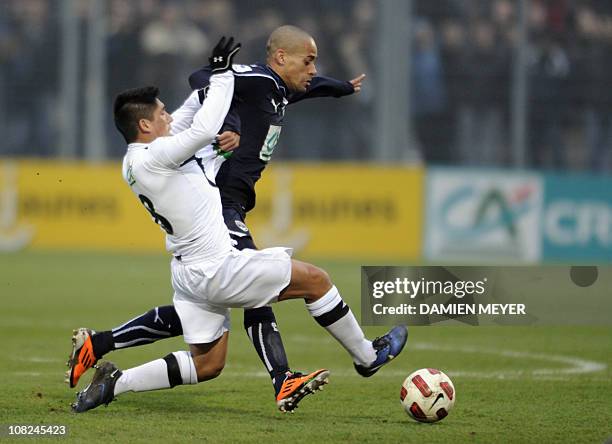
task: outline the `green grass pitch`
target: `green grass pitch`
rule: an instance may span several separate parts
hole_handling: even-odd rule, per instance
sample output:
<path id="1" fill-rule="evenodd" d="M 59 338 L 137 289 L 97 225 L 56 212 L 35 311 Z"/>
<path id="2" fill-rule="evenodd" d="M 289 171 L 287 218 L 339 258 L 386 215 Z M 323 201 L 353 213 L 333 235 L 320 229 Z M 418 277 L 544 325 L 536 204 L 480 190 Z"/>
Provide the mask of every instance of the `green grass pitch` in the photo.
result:
<path id="1" fill-rule="evenodd" d="M 72 328 L 83 326 L 101 329 L 113 327 L 148 309 L 171 301 L 168 260 L 164 255 L 112 255 L 88 253 L 38 253 L 0 254 L 1 323 L 2 351 L 0 361 L 0 423 L 5 434 L 7 424 L 60 424 L 68 426 L 68 435 L 58 439 L 62 442 L 332 442 L 603 442 L 612 436 L 612 327 L 412 327 L 407 348 L 398 359 L 369 380 L 361 378 L 353 371 L 349 356 L 310 317 L 299 300 L 276 305 L 277 317 L 292 367 L 298 371 L 326 367 L 331 370 L 331 382 L 324 391 L 305 399 L 294 415 L 283 415 L 276 410 L 271 384 L 243 330 L 241 310 L 233 310 L 233 329 L 227 366 L 220 378 L 198 385 L 148 393 L 126 394 L 110 405 L 77 416 L 68 410 L 76 392 L 62 382 Z M 416 423 L 409 419 L 399 404 L 400 383 L 410 372 L 423 367 L 438 367 L 452 376 L 457 392 L 457 403 L 447 419 L 434 425 Z M 115 352 L 106 357 L 124 369 L 185 347 L 181 337 L 142 347 Z M 359 312 L 360 264 L 322 262 L 355 312 Z M 366 328 L 369 337 L 382 333 L 384 328 Z M 1 442 L 27 442 L 3 435 Z M 89 381 L 91 372 L 82 379 L 79 388 Z"/>

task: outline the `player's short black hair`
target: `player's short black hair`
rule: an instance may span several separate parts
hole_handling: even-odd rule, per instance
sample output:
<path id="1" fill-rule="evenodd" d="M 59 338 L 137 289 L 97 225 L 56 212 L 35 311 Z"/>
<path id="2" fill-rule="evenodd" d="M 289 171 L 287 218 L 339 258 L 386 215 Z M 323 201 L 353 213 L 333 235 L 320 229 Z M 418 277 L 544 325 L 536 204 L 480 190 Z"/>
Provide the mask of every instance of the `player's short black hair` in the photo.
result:
<path id="1" fill-rule="evenodd" d="M 122 92 L 115 98 L 114 105 L 114 124 L 125 139 L 128 144 L 136 140 L 138 133 L 138 121 L 143 118 L 152 120 L 154 111 L 157 105 L 157 98 L 159 94 L 159 88 L 152 86 L 148 86 L 139 88 L 129 89 Z"/>

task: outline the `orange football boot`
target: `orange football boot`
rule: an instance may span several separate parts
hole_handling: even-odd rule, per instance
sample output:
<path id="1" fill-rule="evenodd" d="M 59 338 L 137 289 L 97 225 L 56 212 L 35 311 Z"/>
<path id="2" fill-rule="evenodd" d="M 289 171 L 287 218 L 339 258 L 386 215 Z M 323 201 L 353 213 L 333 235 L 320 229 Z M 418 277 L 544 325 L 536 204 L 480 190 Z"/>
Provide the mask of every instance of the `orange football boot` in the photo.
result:
<path id="1" fill-rule="evenodd" d="M 95 331 L 85 328 L 80 328 L 73 331 L 72 342 L 72 353 L 68 360 L 67 365 L 69 369 L 66 373 L 66 381 L 72 389 L 76 386 L 81 376 L 89 369 L 95 365 L 98 359 L 94 353 L 91 338 Z"/>
<path id="2" fill-rule="evenodd" d="M 323 386 L 329 382 L 329 378 L 330 372 L 325 369 L 320 369 L 307 375 L 298 372 L 289 374 L 283 383 L 276 397 L 277 405 L 281 412 L 293 412 L 297 407 L 299 402 L 306 396 L 314 393 L 319 390 L 323 390 Z"/>

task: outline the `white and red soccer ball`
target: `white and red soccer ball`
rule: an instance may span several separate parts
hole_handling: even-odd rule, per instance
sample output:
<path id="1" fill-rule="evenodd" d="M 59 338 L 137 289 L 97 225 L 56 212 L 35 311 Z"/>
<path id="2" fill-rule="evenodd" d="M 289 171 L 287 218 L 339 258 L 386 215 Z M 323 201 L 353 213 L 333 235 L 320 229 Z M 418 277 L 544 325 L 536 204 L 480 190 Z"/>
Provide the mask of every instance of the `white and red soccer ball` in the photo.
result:
<path id="1" fill-rule="evenodd" d="M 448 376 L 439 370 L 431 368 L 424 368 L 416 371 L 409 375 L 404 381 L 401 388 L 400 396 L 401 404 L 410 417 L 420 422 L 436 422 L 445 418 L 453 407 L 456 399 L 456 395 L 453 383 Z"/>

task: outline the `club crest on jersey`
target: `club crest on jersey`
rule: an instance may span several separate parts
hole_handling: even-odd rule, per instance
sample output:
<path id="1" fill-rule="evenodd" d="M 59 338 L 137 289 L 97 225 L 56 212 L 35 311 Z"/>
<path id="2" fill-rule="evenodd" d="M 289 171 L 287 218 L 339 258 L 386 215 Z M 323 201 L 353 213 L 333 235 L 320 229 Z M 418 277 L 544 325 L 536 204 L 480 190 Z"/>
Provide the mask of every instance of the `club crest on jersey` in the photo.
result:
<path id="1" fill-rule="evenodd" d="M 247 226 L 241 221 L 239 220 L 235 220 L 235 225 L 240 229 L 245 232 L 247 232 L 249 231 Z"/>
<path id="2" fill-rule="evenodd" d="M 136 183 L 136 180 L 133 174 L 132 167 L 132 165 L 130 164 L 127 170 L 126 177 L 127 177 L 127 181 L 130 187 Z"/>

